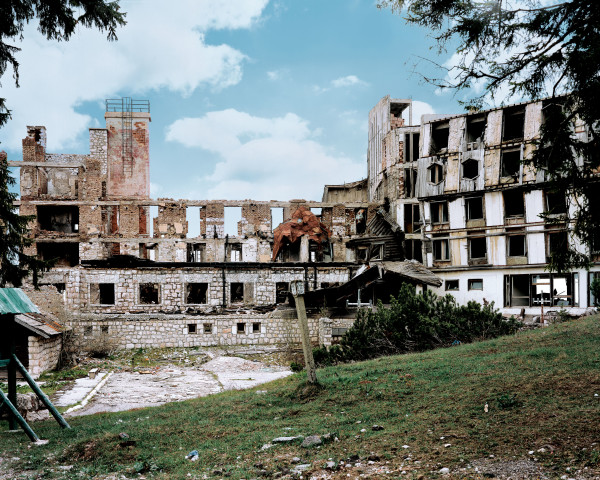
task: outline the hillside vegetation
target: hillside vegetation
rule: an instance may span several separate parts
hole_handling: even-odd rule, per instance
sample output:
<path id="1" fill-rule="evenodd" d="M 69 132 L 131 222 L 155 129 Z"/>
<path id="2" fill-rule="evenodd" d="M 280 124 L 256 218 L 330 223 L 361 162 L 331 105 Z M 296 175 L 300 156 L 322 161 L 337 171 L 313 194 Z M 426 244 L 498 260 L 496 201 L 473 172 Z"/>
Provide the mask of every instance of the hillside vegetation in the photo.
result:
<path id="1" fill-rule="evenodd" d="M 538 478 L 543 471 L 550 478 L 592 478 L 600 473 L 600 355 L 600 320 L 595 316 L 477 343 L 320 369 L 316 371 L 322 388 L 307 387 L 303 373 L 247 391 L 236 391 L 150 409 L 69 419 L 73 429 L 66 432 L 50 421 L 34 425 L 39 436 L 50 440 L 48 445 L 29 448 L 25 434 L 7 433 L 7 422 L 0 422 L 0 457 L 21 459 L 12 465 L 23 478 L 108 478 L 111 472 L 120 472 L 128 478 L 155 478 L 166 479 L 203 478 L 286 478 L 298 463 L 309 464 L 303 478 L 356 478 L 362 473 L 369 478 L 433 478 L 450 469 L 445 478 L 477 478 L 475 466 L 488 477 L 514 468 L 529 472 L 528 478 Z M 262 449 L 276 437 L 322 435 L 333 434 L 318 447 L 302 448 L 300 439 Z M 198 450 L 198 462 L 184 459 L 191 450 Z M 118 436 L 121 432 L 129 434 L 128 443 Z M 57 468 L 72 464 L 70 471 Z"/>

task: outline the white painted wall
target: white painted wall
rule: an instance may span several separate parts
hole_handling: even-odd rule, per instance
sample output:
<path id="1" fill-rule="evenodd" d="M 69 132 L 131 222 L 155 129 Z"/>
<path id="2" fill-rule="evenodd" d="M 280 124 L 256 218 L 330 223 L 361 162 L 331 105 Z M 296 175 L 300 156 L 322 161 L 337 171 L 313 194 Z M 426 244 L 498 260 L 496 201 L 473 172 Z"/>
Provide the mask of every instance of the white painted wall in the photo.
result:
<path id="1" fill-rule="evenodd" d="M 466 227 L 465 216 L 465 212 L 464 199 L 463 197 L 453 200 L 448 203 L 450 229 L 463 229 Z"/>
<path id="2" fill-rule="evenodd" d="M 488 226 L 496 226 L 504 224 L 503 205 L 503 201 L 502 192 L 490 192 L 485 194 L 485 207 L 486 211 L 485 214 L 486 222 Z"/>

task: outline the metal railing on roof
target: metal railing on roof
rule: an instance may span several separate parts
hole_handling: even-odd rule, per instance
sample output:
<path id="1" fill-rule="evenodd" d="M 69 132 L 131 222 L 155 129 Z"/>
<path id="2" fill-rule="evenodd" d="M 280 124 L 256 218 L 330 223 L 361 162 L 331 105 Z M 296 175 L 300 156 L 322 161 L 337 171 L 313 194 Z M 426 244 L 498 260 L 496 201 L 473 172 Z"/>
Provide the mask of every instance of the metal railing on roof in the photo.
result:
<path id="1" fill-rule="evenodd" d="M 136 100 L 129 97 L 125 97 L 120 99 L 106 99 L 106 112 L 141 112 L 150 113 L 150 104 L 149 100 Z"/>

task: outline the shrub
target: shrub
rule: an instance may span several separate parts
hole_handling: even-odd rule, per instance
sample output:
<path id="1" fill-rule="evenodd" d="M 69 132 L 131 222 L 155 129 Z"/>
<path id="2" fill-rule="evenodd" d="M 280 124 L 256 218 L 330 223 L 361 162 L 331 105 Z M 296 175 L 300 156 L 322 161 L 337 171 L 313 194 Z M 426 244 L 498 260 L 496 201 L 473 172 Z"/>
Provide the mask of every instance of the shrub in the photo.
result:
<path id="1" fill-rule="evenodd" d="M 380 300 L 375 311 L 359 310 L 355 323 L 342 338 L 339 348 L 332 347 L 329 351 L 322 349 L 315 350 L 315 362 L 320 365 L 329 365 L 343 361 L 368 359 L 380 356 L 424 350 L 451 345 L 458 342 L 465 343 L 483 339 L 493 338 L 501 335 L 513 333 L 520 327 L 520 323 L 513 317 L 506 321 L 492 303 L 483 307 L 477 302 L 469 302 L 465 305 L 457 305 L 455 299 L 450 294 L 440 298 L 430 290 L 418 295 L 413 285 L 403 284 L 397 298 L 391 297 L 389 307 L 384 307 Z"/>

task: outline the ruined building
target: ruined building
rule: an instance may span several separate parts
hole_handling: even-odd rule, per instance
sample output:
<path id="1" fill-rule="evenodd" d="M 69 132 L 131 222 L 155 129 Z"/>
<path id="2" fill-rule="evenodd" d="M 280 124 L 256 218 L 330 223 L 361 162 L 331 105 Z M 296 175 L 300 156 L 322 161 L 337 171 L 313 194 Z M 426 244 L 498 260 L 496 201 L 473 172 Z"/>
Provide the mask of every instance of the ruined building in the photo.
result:
<path id="1" fill-rule="evenodd" d="M 455 296 L 460 301 L 492 301 L 506 313 L 539 314 L 541 307 L 566 307 L 577 313 L 591 304 L 588 285 L 594 273 L 579 271 L 560 275 L 544 272 L 549 253 L 570 240 L 567 227 L 546 224 L 539 214 L 548 210 L 559 216 L 568 206 L 565 200 L 555 198 L 544 190 L 545 171 L 535 171 L 527 162 L 543 119 L 543 102 L 526 103 L 472 114 L 423 116 L 419 125 L 412 125 L 412 101 L 383 98 L 369 113 L 368 152 L 368 178 L 350 184 L 325 186 L 322 201 L 181 200 L 149 198 L 149 102 L 126 99 L 106 102 L 106 128 L 90 128 L 90 154 L 82 155 L 46 153 L 46 129 L 41 126 L 29 126 L 23 144 L 23 161 L 9 163 L 20 168 L 20 212 L 35 217 L 31 224 L 34 243 L 28 253 L 58 261 L 42 280 L 61 290 L 75 330 L 83 339 L 105 334 L 127 347 L 275 343 L 298 340 L 294 309 L 289 306 L 289 281 L 301 279 L 314 294 L 310 321 L 313 340 L 326 344 L 352 322 L 354 306 L 379 300 L 387 301 L 403 280 Z M 225 218 L 234 207 L 242 211 L 235 236 L 225 235 Z M 575 125 L 576 135 L 587 136 L 585 126 Z M 283 223 L 273 221 L 275 209 L 282 211 Z M 190 236 L 190 222 L 195 222 L 199 235 Z"/>

